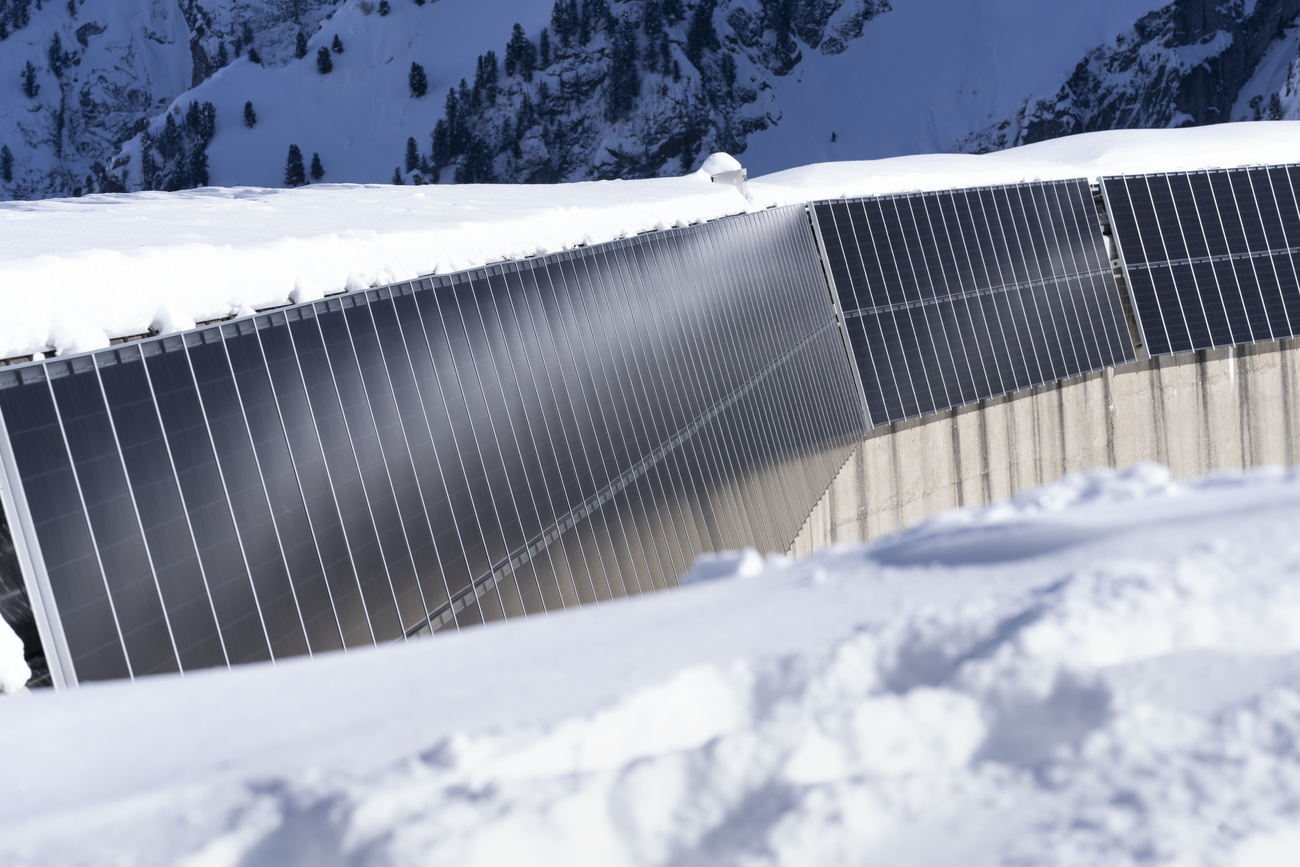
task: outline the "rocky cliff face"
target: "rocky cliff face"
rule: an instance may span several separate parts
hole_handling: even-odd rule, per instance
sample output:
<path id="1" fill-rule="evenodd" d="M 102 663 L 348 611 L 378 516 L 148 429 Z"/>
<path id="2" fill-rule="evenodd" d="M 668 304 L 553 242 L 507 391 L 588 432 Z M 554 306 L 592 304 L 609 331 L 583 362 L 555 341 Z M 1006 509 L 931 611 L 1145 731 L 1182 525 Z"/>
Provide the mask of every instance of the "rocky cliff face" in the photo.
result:
<path id="1" fill-rule="evenodd" d="M 861 52 L 844 54 L 878 17 L 918 0 L 550 0 L 493 0 L 499 24 L 465 0 L 209 0 L 0 0 L 0 200 L 72 195 L 93 191 L 184 188 L 207 182 L 209 143 L 221 183 L 278 183 L 288 143 L 323 152 L 330 181 L 546 182 L 656 176 L 690 171 L 712 150 L 742 154 L 757 132 L 782 125 L 806 71 L 816 70 L 821 94 L 841 87 L 846 97 L 867 87 L 909 88 L 879 64 L 867 79 L 830 71 L 860 69 Z M 1090 130 L 1214 123 L 1232 119 L 1300 117 L 1300 0 L 1178 0 L 1144 16 L 1112 42 L 1091 49 L 1054 94 L 1037 82 L 1013 115 L 1001 100 L 988 126 L 965 133 L 957 123 L 940 138 L 895 137 L 940 149 L 986 151 Z M 983 61 L 935 58 L 961 92 L 1017 90 Z M 446 54 L 455 40 L 464 40 L 427 95 L 406 88 L 406 67 Z M 315 74 L 317 56 L 337 29 L 348 37 L 332 78 Z M 930 22 L 912 13 L 904 39 L 923 54 Z M 852 104 L 832 102 L 813 119 L 824 137 Z M 929 122 L 923 110 L 905 116 L 870 119 L 880 129 Z M 1020 14 L 1013 0 L 974 0 L 1013 23 Z M 1024 23 L 1026 38 L 1052 39 L 1050 14 Z M 242 115 L 247 100 L 258 102 L 257 127 Z M 344 102 L 326 97 L 350 86 Z M 359 147 L 360 127 L 374 147 Z M 474 15 L 474 38 L 462 37 Z M 511 32 L 511 17 L 529 24 Z"/>
<path id="2" fill-rule="evenodd" d="M 557 2 L 550 26 L 533 39 L 520 31 L 508 46 L 502 70 L 493 52 L 480 57 L 475 77 L 447 95 L 446 108 L 433 133 L 431 151 L 414 170 L 408 161 L 406 180 L 543 182 L 648 177 L 689 171 L 711 151 L 743 152 L 747 136 L 772 124 L 779 112 L 769 98 L 774 78 L 788 74 L 803 60 L 800 44 L 827 55 L 842 52 L 872 18 L 890 9 L 887 0 L 704 0 L 688 4 L 671 0 L 587 0 L 583 4 Z"/>
<path id="3" fill-rule="evenodd" d="M 8 171 L 0 171 L 0 198 L 32 199 L 122 188 L 120 147 L 167 110 L 173 101 L 236 57 L 253 50 L 264 64 L 277 64 L 292 60 L 298 31 L 311 32 L 343 0 L 242 0 L 232 3 L 161 0 L 0 0 L 0 70 L 4 75 L 0 105 L 0 146 L 9 149 Z"/>
<path id="4" fill-rule="evenodd" d="M 1218 123 L 1234 120 L 1233 106 L 1267 53 L 1285 39 L 1300 12 L 1300 0 L 1230 0 L 1179 0 L 1142 18 L 1112 45 L 1097 46 L 1082 60 L 1060 91 L 1050 98 L 1029 97 L 1018 113 L 975 133 L 957 144 L 960 151 L 980 152 L 1046 140 L 1075 133 L 1122 128 L 1159 128 Z"/>

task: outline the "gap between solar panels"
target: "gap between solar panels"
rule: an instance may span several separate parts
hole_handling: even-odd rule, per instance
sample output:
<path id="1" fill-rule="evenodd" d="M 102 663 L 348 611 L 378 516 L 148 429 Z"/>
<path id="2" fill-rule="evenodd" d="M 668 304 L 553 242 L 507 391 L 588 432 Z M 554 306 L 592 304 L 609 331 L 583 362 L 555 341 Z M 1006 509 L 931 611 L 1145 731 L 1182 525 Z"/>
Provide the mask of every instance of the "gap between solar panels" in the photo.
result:
<path id="1" fill-rule="evenodd" d="M 873 426 L 913 418 L 1133 361 L 1135 354 L 1088 182 L 1081 179 L 867 198 L 821 201 L 810 204 L 813 225 L 824 256 L 833 297 L 841 313 Z"/>

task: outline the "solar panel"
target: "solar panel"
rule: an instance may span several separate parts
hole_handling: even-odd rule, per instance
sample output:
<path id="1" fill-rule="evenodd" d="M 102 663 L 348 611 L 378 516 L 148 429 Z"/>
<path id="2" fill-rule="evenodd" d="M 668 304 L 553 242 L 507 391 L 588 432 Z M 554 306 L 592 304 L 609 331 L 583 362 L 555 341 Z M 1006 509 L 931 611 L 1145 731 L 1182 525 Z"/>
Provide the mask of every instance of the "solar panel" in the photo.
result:
<path id="1" fill-rule="evenodd" d="M 814 220 L 841 309 L 873 425 L 908 419 L 1130 361 L 1135 357 L 1087 182 L 1077 180 L 813 203 Z"/>
<path id="2" fill-rule="evenodd" d="M 673 586 L 702 553 L 731 549 L 786 550 L 860 438 L 866 425 L 804 208 L 788 207 L 333 297 L 83 354 L 0 369 L 0 597 L 21 580 L 56 685 L 183 671 L 382 643 L 507 618 L 525 617 Z"/>
<path id="3" fill-rule="evenodd" d="M 1278 339 L 1300 334 L 1300 206 L 1297 202 L 1300 166 L 1274 166 L 1242 169 L 1103 178 L 1102 187 L 1146 352 L 1151 356 Z"/>

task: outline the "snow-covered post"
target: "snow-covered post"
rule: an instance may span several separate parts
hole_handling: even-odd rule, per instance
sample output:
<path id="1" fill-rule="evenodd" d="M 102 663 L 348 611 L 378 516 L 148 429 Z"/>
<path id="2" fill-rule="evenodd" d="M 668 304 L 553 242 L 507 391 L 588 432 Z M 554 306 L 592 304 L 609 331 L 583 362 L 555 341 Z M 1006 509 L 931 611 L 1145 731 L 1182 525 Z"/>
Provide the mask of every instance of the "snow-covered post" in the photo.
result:
<path id="1" fill-rule="evenodd" d="M 711 155 L 703 164 L 700 171 L 707 174 L 713 182 L 735 186 L 739 192 L 748 199 L 747 184 L 747 172 L 741 164 L 731 155 L 719 152 Z"/>

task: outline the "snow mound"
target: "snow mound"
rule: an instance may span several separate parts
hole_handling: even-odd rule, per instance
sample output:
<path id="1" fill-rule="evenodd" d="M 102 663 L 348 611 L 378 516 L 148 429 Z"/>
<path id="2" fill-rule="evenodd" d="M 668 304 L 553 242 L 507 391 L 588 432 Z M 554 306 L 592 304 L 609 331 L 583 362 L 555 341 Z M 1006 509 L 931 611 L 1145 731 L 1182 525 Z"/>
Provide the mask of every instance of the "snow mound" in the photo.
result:
<path id="1" fill-rule="evenodd" d="M 111 852 L 132 863 L 276 865 L 310 857 L 314 863 L 695 865 L 822 864 L 1282 864 L 1295 851 L 1300 755 L 1300 473 L 1268 470 L 1175 483 L 1160 466 L 1074 476 L 985 509 L 953 513 L 872 545 L 834 549 L 799 562 L 742 552 L 706 560 L 681 592 L 398 648 L 34 698 L 5 709 L 7 732 L 27 747 L 0 766 L 0 858 L 12 864 L 91 863 Z M 355 686 L 345 699 L 331 687 L 341 681 Z"/>
<path id="2" fill-rule="evenodd" d="M 743 166 L 736 158 L 727 153 L 717 152 L 706 158 L 699 171 L 710 176 L 726 172 L 742 170 Z"/>
<path id="3" fill-rule="evenodd" d="M 961 154 L 928 154 L 867 161 L 823 163 L 767 174 L 750 181 L 749 188 L 755 200 L 784 203 L 830 198 L 872 196 L 1086 177 L 1092 181 L 1107 175 L 1189 171 L 1246 166 L 1294 163 L 1300 150 L 1300 122 L 1282 121 L 1161 130 L 1123 130 L 1086 133 L 981 155 Z"/>

